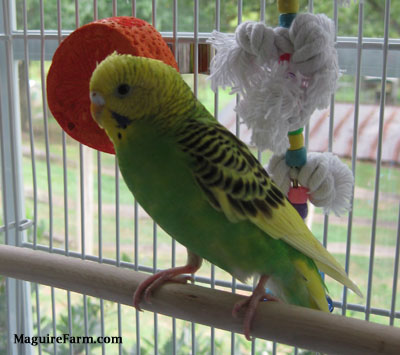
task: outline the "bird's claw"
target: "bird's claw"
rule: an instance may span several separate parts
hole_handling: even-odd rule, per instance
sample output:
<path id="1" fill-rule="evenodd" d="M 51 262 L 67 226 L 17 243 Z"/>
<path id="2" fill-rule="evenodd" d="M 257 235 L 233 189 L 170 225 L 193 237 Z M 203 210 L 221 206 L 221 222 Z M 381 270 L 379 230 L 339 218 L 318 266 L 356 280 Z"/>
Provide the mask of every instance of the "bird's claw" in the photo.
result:
<path id="1" fill-rule="evenodd" d="M 172 276 L 172 277 L 166 274 L 164 274 L 159 278 L 153 281 L 144 291 L 143 300 L 144 298 L 145 302 L 151 304 L 151 298 L 153 291 L 166 282 L 171 282 L 185 284 L 189 281 L 193 282 L 194 278 L 192 276 L 184 275 Z"/>
<path id="2" fill-rule="evenodd" d="M 232 317 L 237 318 L 239 312 L 243 307 L 247 308 L 244 316 L 243 325 L 243 332 L 247 340 L 251 341 L 250 332 L 251 324 L 253 320 L 258 304 L 263 301 L 280 301 L 277 298 L 265 292 L 265 286 L 269 278 L 269 275 L 262 275 L 259 280 L 257 285 L 253 291 L 252 295 L 243 300 L 237 302 L 234 306 L 232 312 Z"/>
<path id="3" fill-rule="evenodd" d="M 275 297 L 270 294 L 264 293 L 259 294 L 255 292 L 250 296 L 243 300 L 238 301 L 234 306 L 232 312 L 232 317 L 237 318 L 240 311 L 245 307 L 247 308 L 244 316 L 243 327 L 243 331 L 245 336 L 247 340 L 251 341 L 250 332 L 251 324 L 253 320 L 258 303 L 265 301 L 281 301 Z"/>
<path id="4" fill-rule="evenodd" d="M 193 276 L 189 274 L 193 274 L 200 268 L 202 259 L 192 253 L 188 253 L 188 264 L 184 266 L 172 268 L 158 272 L 140 283 L 134 294 L 133 299 L 133 305 L 138 311 L 142 311 L 139 305 L 144 298 L 144 301 L 151 304 L 151 296 L 154 290 L 159 287 L 167 281 L 181 283 L 186 283 L 190 280 L 193 281 Z"/>

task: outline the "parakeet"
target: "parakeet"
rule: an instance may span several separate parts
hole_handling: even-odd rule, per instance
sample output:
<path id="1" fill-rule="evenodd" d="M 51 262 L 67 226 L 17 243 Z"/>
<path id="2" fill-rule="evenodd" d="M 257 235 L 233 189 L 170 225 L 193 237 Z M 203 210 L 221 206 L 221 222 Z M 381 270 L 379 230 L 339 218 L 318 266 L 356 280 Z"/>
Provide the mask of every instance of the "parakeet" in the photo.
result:
<path id="1" fill-rule="evenodd" d="M 234 317 L 244 307 L 244 334 L 249 340 L 252 320 L 259 302 L 265 299 L 277 299 L 265 293 L 266 285 L 279 300 L 292 304 L 327 311 L 326 288 L 318 269 L 335 279 L 361 296 L 359 288 L 350 280 L 341 266 L 312 234 L 298 214 L 245 144 L 219 123 L 195 97 L 190 88 L 175 69 L 157 60 L 114 53 L 99 64 L 92 75 L 90 83 L 91 112 L 94 119 L 106 132 L 113 142 L 123 178 L 136 199 L 147 212 L 169 235 L 188 249 L 188 260 L 185 266 L 164 270 L 150 277 L 140 285 L 134 296 L 134 306 L 140 309 L 139 303 L 148 299 L 152 291 L 166 281 L 183 274 L 194 273 L 199 269 L 203 258 L 244 282 L 252 276 L 259 277 L 259 282 L 253 293 L 246 301 L 238 302 L 233 309 Z"/>

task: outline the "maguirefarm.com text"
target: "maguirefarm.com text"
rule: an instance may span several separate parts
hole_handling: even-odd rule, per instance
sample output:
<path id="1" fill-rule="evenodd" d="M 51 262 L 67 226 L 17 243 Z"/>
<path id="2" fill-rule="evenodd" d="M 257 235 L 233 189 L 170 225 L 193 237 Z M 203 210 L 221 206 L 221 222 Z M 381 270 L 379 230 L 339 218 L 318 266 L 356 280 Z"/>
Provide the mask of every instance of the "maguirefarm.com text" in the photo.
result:
<path id="1" fill-rule="evenodd" d="M 63 344 L 67 343 L 74 344 L 94 344 L 98 343 L 111 344 L 122 344 L 122 337 L 116 336 L 100 336 L 96 337 L 90 336 L 70 336 L 70 334 L 64 334 L 57 336 L 53 336 L 48 334 L 44 336 L 26 336 L 23 334 L 14 334 L 14 343 L 29 344 L 33 346 L 37 346 L 39 344 L 55 344 L 53 343 Z"/>

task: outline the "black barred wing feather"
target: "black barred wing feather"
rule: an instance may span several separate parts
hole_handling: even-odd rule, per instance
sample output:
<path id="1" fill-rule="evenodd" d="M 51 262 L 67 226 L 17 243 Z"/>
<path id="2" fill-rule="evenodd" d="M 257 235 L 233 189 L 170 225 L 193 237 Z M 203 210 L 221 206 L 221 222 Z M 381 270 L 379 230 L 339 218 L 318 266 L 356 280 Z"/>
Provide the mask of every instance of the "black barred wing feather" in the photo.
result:
<path id="1" fill-rule="evenodd" d="M 256 220 L 272 219 L 275 210 L 287 203 L 285 197 L 272 181 L 265 170 L 252 154 L 245 144 L 220 124 L 216 123 L 204 123 L 193 121 L 188 124 L 185 130 L 180 136 L 178 141 L 184 151 L 191 156 L 193 163 L 193 171 L 197 182 L 201 187 L 211 203 L 215 208 L 224 212 L 231 222 L 249 218 L 258 224 Z"/>
<path id="2" fill-rule="evenodd" d="M 227 218 L 233 222 L 248 219 L 273 238 L 281 239 L 309 257 L 315 260 L 319 269 L 353 290 L 361 296 L 360 290 L 347 276 L 343 268 L 327 251 L 308 229 L 300 216 L 269 176 L 265 170 L 252 154 L 246 145 L 224 127 L 215 121 L 202 122 L 198 120 L 188 120 L 179 135 L 178 142 L 182 150 L 191 157 L 193 175 L 209 202 L 214 208 L 224 213 Z"/>

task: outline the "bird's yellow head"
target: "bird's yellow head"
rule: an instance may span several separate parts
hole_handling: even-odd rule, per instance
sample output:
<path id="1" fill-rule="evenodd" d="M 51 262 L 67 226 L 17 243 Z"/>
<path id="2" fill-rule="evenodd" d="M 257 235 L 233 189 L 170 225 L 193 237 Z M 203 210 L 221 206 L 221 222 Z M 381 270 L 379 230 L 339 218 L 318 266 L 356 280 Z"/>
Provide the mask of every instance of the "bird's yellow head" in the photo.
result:
<path id="1" fill-rule="evenodd" d="M 129 135 L 135 122 L 139 120 L 147 120 L 151 123 L 156 122 L 162 125 L 171 125 L 175 119 L 174 110 L 181 106 L 179 102 L 189 96 L 193 96 L 192 92 L 175 69 L 158 60 L 114 53 L 109 56 L 97 66 L 92 75 L 90 82 L 90 89 L 91 111 L 93 118 L 103 128 L 116 146 Z"/>

